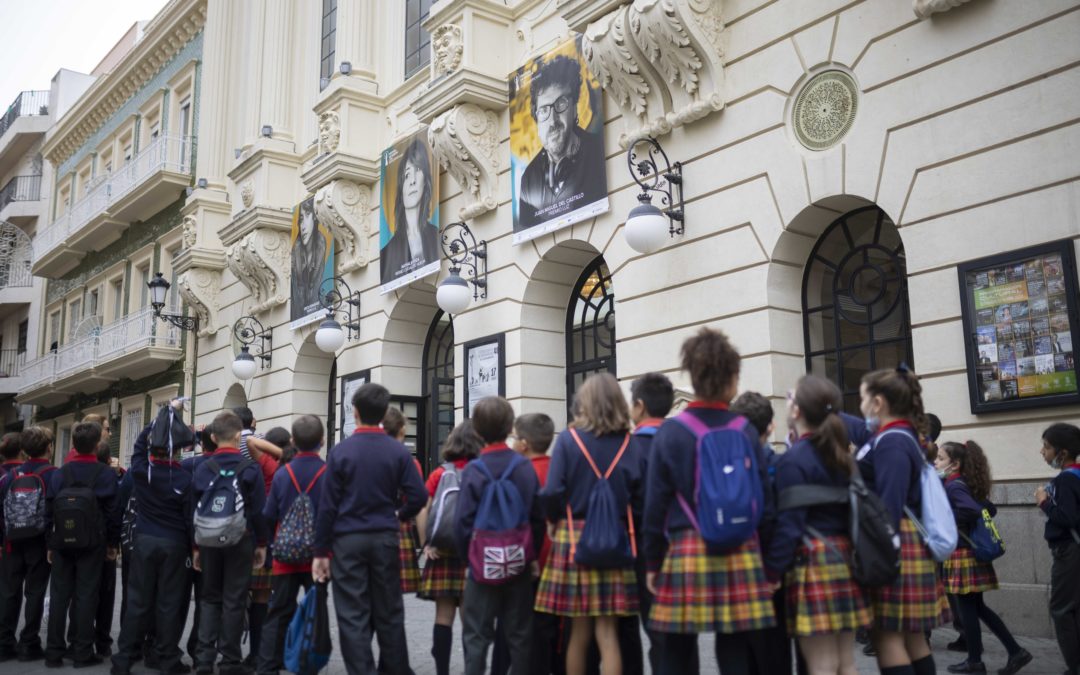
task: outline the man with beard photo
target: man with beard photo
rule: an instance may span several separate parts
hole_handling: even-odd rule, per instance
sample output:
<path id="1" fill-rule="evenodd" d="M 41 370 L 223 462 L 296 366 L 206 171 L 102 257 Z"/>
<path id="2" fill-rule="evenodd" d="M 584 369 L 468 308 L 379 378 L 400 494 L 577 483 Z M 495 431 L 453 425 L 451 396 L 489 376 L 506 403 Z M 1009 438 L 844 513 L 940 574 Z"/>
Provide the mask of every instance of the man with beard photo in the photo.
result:
<path id="1" fill-rule="evenodd" d="M 599 200 L 606 195 L 606 185 L 596 178 L 603 177 L 604 157 L 601 137 L 587 132 L 579 126 L 578 109 L 582 80 L 579 62 L 560 54 L 542 65 L 530 82 L 531 111 L 543 148 L 530 162 L 523 173 L 520 186 L 519 227 L 526 228 L 557 217 Z"/>
<path id="2" fill-rule="evenodd" d="M 309 315 L 321 301 L 320 290 L 323 278 L 326 250 L 326 240 L 318 230 L 314 212 L 314 199 L 310 198 L 301 203 L 298 221 L 299 232 L 293 246 L 291 261 L 291 320 L 296 320 Z"/>
<path id="3" fill-rule="evenodd" d="M 384 249 L 381 262 L 381 283 L 385 284 L 438 260 L 437 226 L 429 222 L 433 189 L 432 163 L 427 146 L 419 135 L 410 142 L 398 164 L 397 177 L 397 192 L 394 211 L 395 232 Z"/>

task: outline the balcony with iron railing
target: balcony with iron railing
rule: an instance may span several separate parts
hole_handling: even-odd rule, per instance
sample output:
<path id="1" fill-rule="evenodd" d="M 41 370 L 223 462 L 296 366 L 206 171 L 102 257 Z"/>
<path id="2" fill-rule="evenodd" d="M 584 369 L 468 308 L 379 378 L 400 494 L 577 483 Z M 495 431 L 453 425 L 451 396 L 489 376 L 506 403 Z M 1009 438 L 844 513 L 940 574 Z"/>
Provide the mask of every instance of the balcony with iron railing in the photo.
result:
<path id="1" fill-rule="evenodd" d="M 126 164 L 114 173 L 105 176 L 63 214 L 47 227 L 41 229 L 35 238 L 33 271 L 36 275 L 54 278 L 72 269 L 86 253 L 99 250 L 116 240 L 131 222 L 146 220 L 177 199 L 183 189 L 190 184 L 195 138 L 186 136 L 160 136 L 152 141 Z"/>
<path id="2" fill-rule="evenodd" d="M 145 308 L 95 330 L 91 334 L 72 341 L 45 355 L 25 364 L 19 398 L 22 404 L 53 405 L 66 399 L 72 393 L 97 391 L 122 378 L 134 379 L 165 370 L 181 356 L 182 331 L 155 318 L 152 308 Z"/>
<path id="3" fill-rule="evenodd" d="M 0 121 L 0 173 L 6 173 L 5 161 L 11 158 L 20 156 L 27 151 L 37 135 L 45 134 L 49 125 L 49 90 L 22 91 L 9 106 Z"/>
<path id="4" fill-rule="evenodd" d="M 0 221 L 7 221 L 22 225 L 29 219 L 37 218 L 41 213 L 42 204 L 40 199 L 42 175 L 19 175 L 11 178 L 0 190 Z"/>
<path id="5" fill-rule="evenodd" d="M 21 375 L 26 359 L 26 352 L 13 349 L 1 349 L 0 354 L 0 393 L 8 394 L 18 392 L 23 383 Z"/>
<path id="6" fill-rule="evenodd" d="M 19 227 L 9 222 L 0 222 L 0 305 L 15 304 L 30 304 L 33 299 L 33 278 L 31 272 L 31 260 L 32 244 L 28 235 Z"/>

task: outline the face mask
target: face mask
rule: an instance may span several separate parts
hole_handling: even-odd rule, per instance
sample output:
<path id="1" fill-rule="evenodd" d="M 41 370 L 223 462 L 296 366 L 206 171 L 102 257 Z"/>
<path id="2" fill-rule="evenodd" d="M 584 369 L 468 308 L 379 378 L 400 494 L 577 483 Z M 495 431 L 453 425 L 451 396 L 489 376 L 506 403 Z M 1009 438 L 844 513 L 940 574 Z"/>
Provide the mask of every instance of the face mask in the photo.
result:
<path id="1" fill-rule="evenodd" d="M 1050 463 L 1051 468 L 1056 469 L 1054 470 L 1059 470 L 1063 468 L 1063 463 L 1059 456 L 1052 459 Z"/>
<path id="2" fill-rule="evenodd" d="M 864 419 L 865 428 L 872 434 L 876 433 L 881 426 L 879 418 L 875 417 L 868 417 Z"/>
<path id="3" fill-rule="evenodd" d="M 947 470 L 937 470 L 937 475 L 938 473 L 939 478 L 943 479 L 943 480 L 947 478 L 950 472 Z"/>

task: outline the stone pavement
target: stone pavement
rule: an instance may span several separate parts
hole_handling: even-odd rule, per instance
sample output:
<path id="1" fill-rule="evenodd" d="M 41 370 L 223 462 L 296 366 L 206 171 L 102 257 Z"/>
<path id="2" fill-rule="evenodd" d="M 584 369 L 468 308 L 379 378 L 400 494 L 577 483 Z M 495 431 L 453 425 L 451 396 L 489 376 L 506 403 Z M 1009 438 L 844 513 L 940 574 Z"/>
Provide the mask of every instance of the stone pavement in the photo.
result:
<path id="1" fill-rule="evenodd" d="M 417 675 L 435 675 L 433 660 L 429 654 L 434 616 L 434 603 L 407 596 L 405 605 L 410 664 Z M 1034 661 L 1020 672 L 1024 675 L 1059 675 L 1066 669 L 1054 640 L 1018 637 L 1019 643 L 1034 655 Z M 32 663 L 0 662 L 0 675 L 54 675 L 65 672 L 79 673 L 85 675 L 108 675 L 109 662 L 97 667 L 76 671 L 69 668 L 58 670 L 47 669 L 42 661 Z M 957 637 L 953 630 L 944 628 L 934 632 L 932 642 L 938 671 L 945 674 L 947 665 L 963 660 L 965 655 L 946 651 L 945 645 Z M 1005 651 L 989 631 L 983 630 L 985 652 L 984 660 L 991 675 L 1004 665 L 1006 660 Z M 712 656 L 712 639 L 704 635 L 700 642 L 703 666 L 702 673 L 717 673 Z M 451 673 L 462 673 L 464 669 L 461 648 L 460 624 L 455 624 L 455 648 L 451 665 Z M 860 673 L 876 673 L 877 669 L 874 659 L 863 655 L 861 644 L 857 652 L 857 665 Z M 328 675 L 343 675 L 346 671 L 339 653 L 335 651 L 328 668 L 322 672 Z M 331 620 L 335 646 L 340 638 L 331 606 Z M 120 603 L 118 590 L 116 618 L 113 631 L 114 639 L 118 635 L 119 609 Z M 137 675 L 156 673 L 137 665 L 133 672 Z M 189 632 L 185 628 L 184 641 Z"/>

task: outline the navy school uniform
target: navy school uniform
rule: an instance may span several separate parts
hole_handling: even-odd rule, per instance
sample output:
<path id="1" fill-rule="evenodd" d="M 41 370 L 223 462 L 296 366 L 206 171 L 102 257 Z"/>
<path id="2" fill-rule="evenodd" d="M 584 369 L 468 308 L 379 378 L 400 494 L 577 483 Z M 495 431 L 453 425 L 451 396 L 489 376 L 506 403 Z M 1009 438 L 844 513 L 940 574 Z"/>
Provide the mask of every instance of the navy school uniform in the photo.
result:
<path id="1" fill-rule="evenodd" d="M 849 508 L 845 505 L 821 505 L 780 511 L 776 528 L 764 559 L 767 576 L 775 582 L 786 572 L 787 634 L 798 637 L 833 634 L 865 627 L 870 623 L 870 617 L 862 591 L 852 576 L 850 564 Z M 848 476 L 827 468 L 808 438 L 803 437 L 781 456 L 776 467 L 776 489 L 778 494 L 790 487 L 806 485 L 847 488 L 850 480 Z"/>
<path id="2" fill-rule="evenodd" d="M 315 555 L 321 557 L 332 555 L 331 566 L 335 609 L 342 638 L 339 642 L 349 675 L 376 672 L 371 646 L 372 627 L 378 635 L 381 659 L 390 673 L 409 673 L 404 623 L 404 612 L 400 583 L 399 523 L 413 518 L 427 504 L 427 493 L 408 449 L 378 426 L 359 426 L 354 433 L 330 450 L 318 506 L 315 546 Z"/>
<path id="3" fill-rule="evenodd" d="M 153 627 L 155 649 L 161 669 L 167 672 L 180 664 L 181 651 L 178 646 L 183 625 L 177 618 L 182 615 L 188 600 L 189 567 L 192 535 L 192 477 L 178 462 L 150 457 L 148 451 L 149 425 L 141 432 L 134 445 L 130 469 L 125 478 L 137 505 L 134 540 L 131 551 L 131 575 L 117 652 L 112 659 L 114 670 L 126 673 L 140 651 L 149 627 Z"/>
<path id="4" fill-rule="evenodd" d="M 1043 531 L 1052 554 L 1051 583 L 1049 607 L 1059 647 L 1071 672 L 1080 672 L 1080 475 L 1074 472 L 1080 471 L 1080 463 L 1069 465 L 1049 482 L 1047 488 L 1048 498 L 1040 507 L 1048 518 Z"/>
<path id="5" fill-rule="evenodd" d="M 0 655 L 39 655 L 42 648 L 40 634 L 46 591 L 49 581 L 51 567 L 47 559 L 47 534 L 36 538 L 17 542 L 3 542 L 3 555 L 0 559 Z M 57 469 L 47 459 L 39 458 L 25 461 L 9 469 L 9 473 L 0 479 L 0 505 L 16 472 L 37 472 L 42 478 L 48 495 L 49 475 Z M 16 632 L 21 607 L 24 607 L 24 628 L 19 634 L 16 643 Z M 0 509 L 0 533 L 4 532 L 2 507 Z"/>
<path id="6" fill-rule="evenodd" d="M 275 559 L 272 564 L 272 592 L 257 661 L 257 673 L 275 674 L 284 668 L 283 659 L 286 631 L 297 606 L 297 594 L 310 588 L 312 584 L 311 561 L 304 564 L 288 564 Z M 281 467 L 275 474 L 263 513 L 270 531 L 275 533 L 278 522 L 287 514 L 302 491 L 306 491 L 317 514 L 326 464 L 316 451 L 299 451 L 291 461 Z"/>
<path id="7" fill-rule="evenodd" d="M 510 655 L 512 672 L 527 672 L 529 648 L 532 642 L 532 618 L 533 588 L 531 575 L 527 572 L 499 586 L 477 584 L 469 572 L 462 601 L 463 638 L 467 675 L 480 675 L 485 672 L 488 649 L 494 640 L 496 620 Z M 459 556 L 463 560 L 468 560 L 468 549 L 481 498 L 488 483 L 487 475 L 474 464 L 482 462 L 493 477 L 500 477 L 517 460 L 517 466 L 508 477 L 521 495 L 523 507 L 528 514 L 533 546 L 532 557 L 538 556 L 543 540 L 545 522 L 539 498 L 539 480 L 532 464 L 513 451 L 504 442 L 485 446 L 479 457 L 463 469 L 455 525 L 455 538 Z"/>
<path id="8" fill-rule="evenodd" d="M 65 636 L 67 612 L 62 609 L 74 602 L 75 639 L 71 646 L 75 663 L 86 662 L 92 658 L 94 638 L 93 627 L 99 599 L 99 590 L 107 547 L 119 548 L 121 514 L 118 496 L 118 483 L 115 472 L 98 462 L 95 454 L 79 454 L 70 459 L 63 469 L 50 472 L 47 499 L 47 513 L 51 532 L 53 502 L 63 487 L 66 474 L 71 474 L 73 481 L 89 483 L 96 472 L 92 487 L 97 498 L 101 532 L 103 536 L 101 545 L 82 551 L 54 550 L 50 580 L 50 606 L 60 611 L 50 611 L 46 647 L 46 659 L 54 662 L 62 659 L 67 647 Z"/>
<path id="9" fill-rule="evenodd" d="M 242 664 L 241 639 L 252 570 L 254 547 L 267 545 L 267 530 L 262 513 L 265 503 L 265 484 L 258 464 L 245 459 L 237 448 L 221 447 L 213 454 L 213 460 L 221 470 L 235 471 L 242 462 L 248 461 L 247 467 L 236 476 L 245 504 L 245 513 L 248 523 L 248 536 L 232 547 L 226 548 L 203 547 L 199 550 L 202 570 L 200 621 L 196 662 L 196 668 L 202 670 L 211 669 L 220 652 L 221 658 L 220 665 L 224 670 Z M 205 458 L 195 469 L 192 485 L 192 504 L 196 505 L 217 475 Z"/>
<path id="10" fill-rule="evenodd" d="M 911 423 L 901 420 L 883 426 L 873 438 L 858 462 L 858 467 L 867 485 L 878 494 L 889 511 L 901 539 L 900 572 L 896 580 L 890 585 L 869 590 L 874 626 L 878 630 L 889 632 L 924 633 L 950 620 L 943 585 L 937 574 L 936 565 L 911 520 L 904 515 L 904 506 L 919 514 L 921 502 L 920 476 L 926 460 Z"/>
<path id="11" fill-rule="evenodd" d="M 753 536 L 739 547 L 724 551 L 710 550 L 678 503 L 676 494 L 681 494 L 693 506 L 697 465 L 696 436 L 686 427 L 674 417 L 664 422 L 654 439 L 647 477 L 646 500 L 643 520 L 646 564 L 649 572 L 658 572 L 649 628 L 665 634 L 662 661 L 667 672 L 697 673 L 698 667 L 696 633 L 716 632 L 716 656 L 721 669 L 741 670 L 749 667 L 754 643 L 745 634 L 773 627 L 775 623 L 772 594 L 764 573 L 758 536 Z M 710 428 L 726 426 L 737 417 L 725 403 L 691 402 L 686 414 L 693 415 Z M 767 480 L 767 467 L 756 431 L 748 423 L 744 432 L 752 446 L 758 449 L 758 480 Z M 769 516 L 772 507 L 766 502 L 762 518 Z"/>

